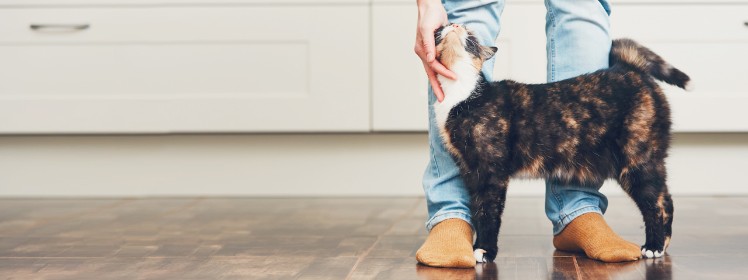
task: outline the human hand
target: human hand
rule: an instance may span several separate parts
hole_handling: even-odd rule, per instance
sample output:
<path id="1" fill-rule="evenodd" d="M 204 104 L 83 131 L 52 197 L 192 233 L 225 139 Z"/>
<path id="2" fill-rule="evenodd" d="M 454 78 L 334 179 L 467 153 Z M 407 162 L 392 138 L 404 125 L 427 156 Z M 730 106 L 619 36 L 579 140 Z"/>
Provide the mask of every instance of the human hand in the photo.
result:
<path id="1" fill-rule="evenodd" d="M 436 98 L 440 103 L 444 98 L 444 93 L 437 78 L 437 74 L 444 76 L 450 79 L 456 79 L 456 75 L 435 59 L 436 53 L 435 47 L 434 32 L 437 28 L 447 24 L 448 20 L 446 12 L 443 6 L 439 0 L 418 0 L 418 20 L 415 45 L 414 50 L 421 60 Z"/>

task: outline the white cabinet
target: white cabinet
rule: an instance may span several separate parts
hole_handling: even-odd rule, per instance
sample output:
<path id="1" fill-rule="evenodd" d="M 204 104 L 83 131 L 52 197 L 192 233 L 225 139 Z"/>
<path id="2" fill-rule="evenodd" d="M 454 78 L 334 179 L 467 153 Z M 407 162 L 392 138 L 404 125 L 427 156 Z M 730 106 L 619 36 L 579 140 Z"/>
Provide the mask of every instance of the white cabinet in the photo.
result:
<path id="1" fill-rule="evenodd" d="M 719 4 L 698 4 L 676 5 L 692 1 L 666 1 L 671 3 L 657 5 L 638 0 L 621 0 L 613 3 L 611 19 L 613 37 L 630 37 L 653 49 L 692 77 L 695 90 L 691 92 L 666 87 L 673 112 L 674 130 L 681 132 L 727 132 L 748 131 L 748 88 L 744 86 L 748 73 L 748 6 L 745 0 Z M 411 2 L 390 0 L 375 2 L 373 16 L 373 130 L 422 131 L 427 130 L 426 95 L 427 81 L 420 62 L 412 51 L 416 13 Z M 541 1 L 516 0 L 508 2 L 502 17 L 502 29 L 497 44 L 499 48 L 494 74 L 495 79 L 511 78 L 523 82 L 545 82 L 546 63 L 544 26 L 545 22 L 545 8 Z M 396 26 L 406 26 L 397 30 Z"/>
<path id="2" fill-rule="evenodd" d="M 369 7 L 362 3 L 347 5 L 311 5 L 275 4 L 227 6 L 209 6 L 35 7 L 0 7 L 0 129 L 2 133 L 112 133 L 211 132 L 369 131 Z"/>
<path id="3" fill-rule="evenodd" d="M 663 56 L 665 60 L 687 73 L 692 79 L 694 91 L 686 92 L 666 86 L 673 113 L 675 131 L 699 132 L 748 131 L 748 89 L 745 85 L 748 76 L 748 5 L 727 4 L 717 5 L 700 4 L 696 5 L 621 5 L 613 9 L 612 23 L 615 36 L 634 38 Z"/>
<path id="4" fill-rule="evenodd" d="M 425 130 L 428 124 L 427 109 L 427 83 L 421 62 L 413 51 L 416 21 L 416 6 L 412 3 L 404 4 L 378 5 L 372 5 L 372 129 L 376 131 L 410 131 Z"/>
<path id="5" fill-rule="evenodd" d="M 201 0 L 0 0 L 0 134 L 72 133 L 263 132 L 321 132 L 426 131 L 427 127 L 427 83 L 421 64 L 413 52 L 416 7 L 413 0 L 228 0 L 217 3 Z M 663 0 L 654 5 L 645 0 L 621 0 L 613 2 L 612 29 L 615 37 L 627 36 L 642 42 L 693 77 L 696 91 L 686 93 L 669 89 L 676 131 L 748 131 L 748 91 L 743 84 L 748 63 L 748 0 L 724 0 L 718 5 L 696 0 Z M 494 77 L 535 83 L 545 81 L 545 8 L 541 0 L 508 0 L 502 19 Z"/>

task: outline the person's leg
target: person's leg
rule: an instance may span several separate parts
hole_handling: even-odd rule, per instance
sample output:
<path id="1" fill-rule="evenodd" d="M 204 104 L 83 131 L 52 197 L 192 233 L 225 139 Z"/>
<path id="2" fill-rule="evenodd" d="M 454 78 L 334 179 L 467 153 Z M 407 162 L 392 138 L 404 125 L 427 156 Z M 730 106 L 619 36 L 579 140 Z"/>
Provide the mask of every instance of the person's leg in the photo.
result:
<path id="1" fill-rule="evenodd" d="M 549 82 L 562 80 L 608 67 L 609 54 L 612 41 L 609 34 L 609 20 L 610 8 L 607 0 L 546 0 L 547 15 L 546 24 L 548 66 L 547 77 Z M 554 238 L 554 245 L 557 249 L 571 251 L 583 251 L 591 258 L 611 262 L 625 261 L 637 259 L 640 255 L 638 246 L 622 239 L 610 229 L 602 218 L 608 203 L 607 199 L 599 190 L 602 184 L 591 184 L 578 186 L 562 184 L 555 180 L 546 180 L 546 215 L 553 222 Z"/>
<path id="2" fill-rule="evenodd" d="M 423 183 L 429 216 L 426 226 L 429 231 L 429 236 L 416 255 L 417 261 L 431 266 L 450 267 L 473 267 L 476 261 L 473 255 L 472 244 L 473 231 L 470 223 L 471 219 L 469 206 L 470 198 L 467 190 L 460 176 L 459 170 L 443 143 L 436 125 L 432 104 L 437 101 L 429 86 L 428 101 L 429 123 L 430 160 L 424 174 Z M 481 44 L 493 46 L 499 31 L 499 17 L 503 9 L 504 0 L 484 1 L 466 1 L 448 0 L 443 2 L 450 22 L 463 24 L 475 33 Z M 483 71 L 487 78 L 491 80 L 493 65 L 493 59 L 484 64 Z"/>

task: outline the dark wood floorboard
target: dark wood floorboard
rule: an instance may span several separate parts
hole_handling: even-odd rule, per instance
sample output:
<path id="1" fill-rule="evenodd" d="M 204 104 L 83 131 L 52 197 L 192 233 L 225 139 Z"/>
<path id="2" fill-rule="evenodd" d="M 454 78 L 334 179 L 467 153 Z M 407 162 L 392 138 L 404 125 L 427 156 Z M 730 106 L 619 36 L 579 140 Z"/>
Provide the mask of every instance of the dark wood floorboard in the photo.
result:
<path id="1" fill-rule="evenodd" d="M 500 252 L 495 262 L 480 265 L 473 269 L 441 269 L 418 265 L 415 260 L 415 252 L 427 236 L 424 227 L 426 212 L 424 198 L 227 198 L 67 199 L 0 199 L 0 279 L 389 279 L 746 279 L 748 274 L 748 197 L 675 197 L 674 237 L 666 258 L 615 264 L 607 264 L 588 259 L 582 255 L 557 251 L 552 246 L 551 226 L 543 213 L 543 197 L 508 199 L 500 240 Z M 626 197 L 611 197 L 606 219 L 619 234 L 636 243 L 643 243 L 643 222 L 633 203 Z"/>

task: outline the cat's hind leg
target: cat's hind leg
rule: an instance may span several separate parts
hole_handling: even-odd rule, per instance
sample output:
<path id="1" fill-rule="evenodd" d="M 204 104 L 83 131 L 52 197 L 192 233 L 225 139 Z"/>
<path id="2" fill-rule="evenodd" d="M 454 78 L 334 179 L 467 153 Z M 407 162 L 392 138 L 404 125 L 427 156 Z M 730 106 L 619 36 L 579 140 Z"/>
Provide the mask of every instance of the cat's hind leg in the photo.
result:
<path id="1" fill-rule="evenodd" d="M 625 168 L 621 174 L 619 182 L 624 189 L 634 201 L 639 209 L 644 219 L 646 239 L 645 243 L 642 247 L 642 257 L 655 258 L 663 256 L 670 239 L 672 232 L 673 208 L 672 200 L 667 188 L 666 181 L 666 176 L 663 163 Z"/>
<path id="2" fill-rule="evenodd" d="M 505 204 L 508 180 L 508 176 L 490 176 L 480 185 L 473 188 L 471 192 L 472 206 L 471 205 L 473 223 L 476 228 L 476 241 L 474 247 L 476 260 L 479 262 L 488 262 L 494 260 L 498 252 L 498 235 L 501 224 L 501 216 L 503 212 Z"/>

